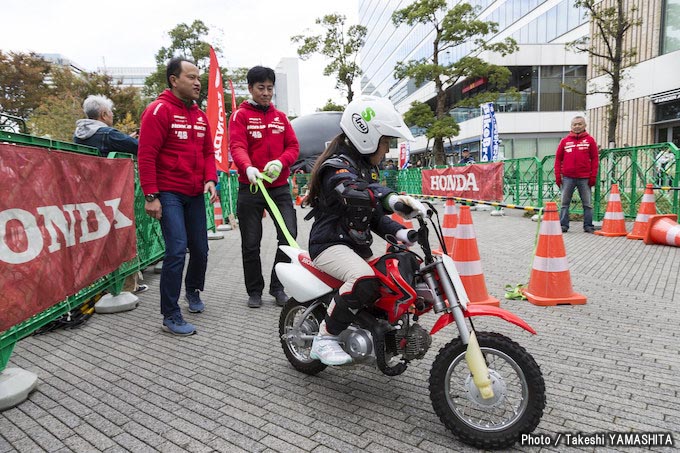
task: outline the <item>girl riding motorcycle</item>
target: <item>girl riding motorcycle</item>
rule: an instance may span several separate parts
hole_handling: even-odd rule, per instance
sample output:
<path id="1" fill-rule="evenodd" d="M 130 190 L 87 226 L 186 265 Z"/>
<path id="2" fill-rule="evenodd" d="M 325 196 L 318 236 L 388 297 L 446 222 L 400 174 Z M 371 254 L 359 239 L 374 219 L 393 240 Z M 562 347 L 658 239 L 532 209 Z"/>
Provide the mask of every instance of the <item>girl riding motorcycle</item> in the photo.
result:
<path id="1" fill-rule="evenodd" d="M 357 311 L 374 303 L 379 297 L 379 282 L 367 261 L 371 257 L 372 231 L 384 239 L 388 234 L 409 245 L 408 230 L 387 215 L 395 212 L 407 219 L 419 214 L 427 216 L 425 206 L 413 197 L 397 194 L 391 189 L 380 184 L 378 165 L 389 150 L 389 143 L 392 138 L 414 140 L 410 131 L 390 101 L 372 96 L 362 96 L 349 103 L 342 116 L 340 126 L 343 132 L 335 138 L 316 161 L 309 185 L 308 203 L 314 208 L 308 216 L 315 219 L 310 233 L 309 252 L 315 266 L 344 283 L 331 303 L 312 345 L 310 357 L 328 365 L 341 365 L 351 362 L 351 356 L 344 351 L 335 337 L 351 324 Z M 408 207 L 409 213 L 396 211 L 395 206 L 399 202 Z"/>

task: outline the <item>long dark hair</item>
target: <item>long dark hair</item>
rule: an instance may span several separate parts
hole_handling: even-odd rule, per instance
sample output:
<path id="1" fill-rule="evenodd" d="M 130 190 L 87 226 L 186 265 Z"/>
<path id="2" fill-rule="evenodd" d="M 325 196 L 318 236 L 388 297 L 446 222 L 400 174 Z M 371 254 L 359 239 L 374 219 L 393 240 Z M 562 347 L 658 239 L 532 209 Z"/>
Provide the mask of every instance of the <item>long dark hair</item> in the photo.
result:
<path id="1" fill-rule="evenodd" d="M 321 188 L 321 165 L 332 156 L 341 152 L 339 150 L 342 145 L 342 153 L 346 155 L 356 162 L 359 162 L 363 157 L 347 138 L 344 132 L 334 138 L 322 154 L 316 159 L 309 182 L 309 192 L 307 198 L 309 204 L 313 207 L 317 206 Z"/>

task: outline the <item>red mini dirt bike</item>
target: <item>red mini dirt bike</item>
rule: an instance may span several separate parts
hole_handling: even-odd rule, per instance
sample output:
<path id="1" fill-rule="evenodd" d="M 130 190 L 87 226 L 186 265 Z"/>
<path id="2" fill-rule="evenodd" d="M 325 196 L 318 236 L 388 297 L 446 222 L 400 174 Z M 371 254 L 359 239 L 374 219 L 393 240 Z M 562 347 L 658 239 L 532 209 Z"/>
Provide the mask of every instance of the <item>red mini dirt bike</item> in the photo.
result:
<path id="1" fill-rule="evenodd" d="M 531 355 L 517 343 L 498 333 L 475 331 L 471 317 L 482 316 L 497 316 L 534 334 L 534 330 L 518 316 L 497 307 L 471 304 L 453 261 L 447 254 L 439 223 L 418 216 L 419 229 L 411 241 L 417 240 L 423 252 L 422 257 L 391 240 L 392 245 L 385 255 L 370 262 L 381 284 L 380 297 L 372 307 L 359 311 L 353 324 L 338 336 L 339 342 L 356 363 L 374 364 L 386 375 L 395 376 L 404 372 L 411 361 L 423 358 L 431 345 L 433 335 L 449 324 L 455 324 L 459 336 L 441 348 L 432 365 L 429 381 L 430 397 L 435 411 L 446 427 L 467 444 L 483 449 L 507 447 L 516 442 L 522 434 L 532 432 L 540 421 L 545 405 L 545 384 L 540 369 Z M 306 251 L 286 246 L 280 246 L 293 262 L 276 264 L 276 273 L 291 297 L 282 310 L 279 325 L 280 338 L 285 355 L 295 369 L 314 376 L 328 366 L 310 358 L 311 345 L 333 296 L 343 283 L 315 268 Z M 430 311 L 439 316 L 429 333 L 417 323 L 419 318 Z M 433 227 L 444 254 L 433 254 L 430 247 L 428 221 Z"/>

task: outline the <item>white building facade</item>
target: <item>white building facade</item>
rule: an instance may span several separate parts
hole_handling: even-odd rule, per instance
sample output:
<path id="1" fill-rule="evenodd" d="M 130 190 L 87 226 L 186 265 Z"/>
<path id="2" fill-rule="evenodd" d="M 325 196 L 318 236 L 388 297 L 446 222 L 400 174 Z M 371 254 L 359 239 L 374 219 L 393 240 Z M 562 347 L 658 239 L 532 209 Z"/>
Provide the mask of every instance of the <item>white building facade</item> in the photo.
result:
<path id="1" fill-rule="evenodd" d="M 300 115 L 301 111 L 299 74 L 299 58 L 282 58 L 277 65 L 275 69 L 276 78 L 275 91 L 273 102 L 278 109 L 284 112 L 290 117 L 296 117 Z"/>

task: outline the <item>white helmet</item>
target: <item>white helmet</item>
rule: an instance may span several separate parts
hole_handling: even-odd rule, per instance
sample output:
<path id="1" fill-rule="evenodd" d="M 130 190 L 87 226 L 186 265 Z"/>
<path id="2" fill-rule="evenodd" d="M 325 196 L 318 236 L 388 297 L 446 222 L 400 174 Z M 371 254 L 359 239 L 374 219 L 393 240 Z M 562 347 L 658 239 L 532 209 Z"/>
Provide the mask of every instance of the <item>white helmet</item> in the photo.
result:
<path id="1" fill-rule="evenodd" d="M 361 154 L 371 154 L 377 151 L 380 138 L 384 136 L 401 138 L 411 141 L 415 139 L 403 120 L 402 117 L 389 100 L 373 96 L 364 95 L 357 98 L 348 104 L 340 121 L 340 127 L 352 143 Z"/>

